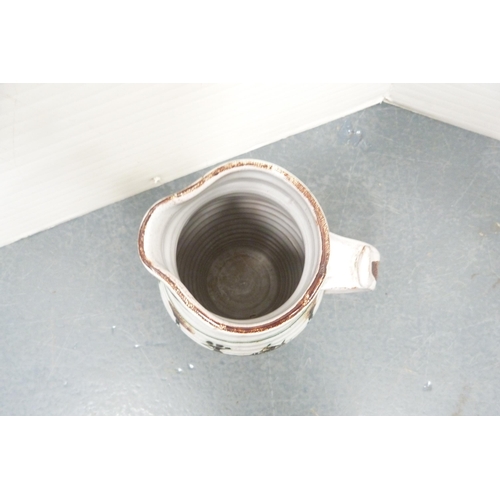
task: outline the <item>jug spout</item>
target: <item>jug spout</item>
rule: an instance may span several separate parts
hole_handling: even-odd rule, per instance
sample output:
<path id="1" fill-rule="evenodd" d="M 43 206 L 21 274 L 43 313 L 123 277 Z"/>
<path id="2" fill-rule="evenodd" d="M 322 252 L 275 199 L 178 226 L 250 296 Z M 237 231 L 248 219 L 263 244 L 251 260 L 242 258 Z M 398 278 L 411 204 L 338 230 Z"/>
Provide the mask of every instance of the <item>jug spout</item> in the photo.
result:
<path id="1" fill-rule="evenodd" d="M 325 280 L 322 287 L 326 293 L 349 293 L 370 290 L 374 290 L 376 286 L 380 254 L 376 248 L 369 244 L 356 240 L 330 233 L 330 255 Z"/>
<path id="2" fill-rule="evenodd" d="M 173 240 L 174 242 L 182 228 L 183 220 L 185 218 L 184 211 L 185 205 L 180 204 L 176 194 L 168 199 L 161 200 L 152 207 L 147 213 L 143 219 L 139 233 L 139 252 L 141 259 L 148 270 L 156 277 L 170 287 L 174 286 L 173 279 L 177 282 L 178 278 L 175 249 L 175 245 L 169 244 Z"/>

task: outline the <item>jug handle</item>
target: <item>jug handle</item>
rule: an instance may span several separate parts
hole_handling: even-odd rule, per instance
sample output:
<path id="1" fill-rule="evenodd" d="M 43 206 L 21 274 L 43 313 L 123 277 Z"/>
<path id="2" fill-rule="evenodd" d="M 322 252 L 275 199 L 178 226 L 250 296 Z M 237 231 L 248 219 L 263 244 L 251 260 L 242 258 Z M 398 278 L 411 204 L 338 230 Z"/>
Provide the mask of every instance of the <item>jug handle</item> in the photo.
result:
<path id="1" fill-rule="evenodd" d="M 340 236 L 330 232 L 330 256 L 327 268 L 327 273 L 321 288 L 327 293 L 349 293 L 370 290 L 374 290 L 376 286 L 380 253 L 372 245 L 356 240 Z"/>

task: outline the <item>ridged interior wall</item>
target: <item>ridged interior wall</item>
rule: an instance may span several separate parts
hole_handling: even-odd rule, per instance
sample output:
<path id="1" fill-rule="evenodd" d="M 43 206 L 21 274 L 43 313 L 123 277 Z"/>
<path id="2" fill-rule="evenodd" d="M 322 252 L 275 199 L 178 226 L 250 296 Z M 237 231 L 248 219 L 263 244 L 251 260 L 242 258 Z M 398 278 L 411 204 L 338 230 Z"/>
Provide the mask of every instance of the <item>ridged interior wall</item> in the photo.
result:
<path id="1" fill-rule="evenodd" d="M 232 319 L 248 319 L 260 317 L 275 310 L 287 301 L 296 289 L 304 268 L 305 250 L 304 243 L 299 227 L 285 209 L 272 200 L 253 194 L 240 194 L 220 197 L 210 201 L 195 212 L 187 222 L 180 235 L 177 248 L 177 266 L 180 279 L 203 306 L 215 314 Z"/>

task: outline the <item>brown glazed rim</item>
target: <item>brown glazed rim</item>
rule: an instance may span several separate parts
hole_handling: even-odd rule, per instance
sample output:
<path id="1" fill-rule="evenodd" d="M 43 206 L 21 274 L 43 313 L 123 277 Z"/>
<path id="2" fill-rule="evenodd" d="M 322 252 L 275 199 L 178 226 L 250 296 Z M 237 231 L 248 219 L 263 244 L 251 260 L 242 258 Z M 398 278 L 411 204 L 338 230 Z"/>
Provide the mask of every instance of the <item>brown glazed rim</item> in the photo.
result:
<path id="1" fill-rule="evenodd" d="M 165 281 L 175 292 L 180 300 L 203 320 L 211 326 L 224 331 L 243 334 L 257 333 L 277 327 L 291 319 L 299 313 L 315 298 L 318 291 L 325 278 L 330 250 L 329 230 L 325 216 L 317 201 L 305 185 L 289 172 L 274 164 L 258 160 L 240 160 L 226 163 L 214 169 L 186 188 L 157 202 L 147 212 L 141 224 L 138 239 L 138 248 L 140 257 L 143 263 L 150 271 L 154 275 Z M 321 235 L 321 256 L 318 270 L 311 284 L 303 295 L 292 308 L 272 321 L 252 327 L 231 325 L 215 319 L 207 314 L 205 310 L 184 286 L 180 287 L 178 279 L 171 275 L 157 268 L 146 256 L 144 248 L 144 237 L 146 225 L 155 210 L 160 206 L 171 202 L 176 199 L 193 192 L 209 181 L 230 170 L 249 166 L 277 173 L 289 182 L 305 197 L 312 207 L 316 217 L 316 222 Z"/>

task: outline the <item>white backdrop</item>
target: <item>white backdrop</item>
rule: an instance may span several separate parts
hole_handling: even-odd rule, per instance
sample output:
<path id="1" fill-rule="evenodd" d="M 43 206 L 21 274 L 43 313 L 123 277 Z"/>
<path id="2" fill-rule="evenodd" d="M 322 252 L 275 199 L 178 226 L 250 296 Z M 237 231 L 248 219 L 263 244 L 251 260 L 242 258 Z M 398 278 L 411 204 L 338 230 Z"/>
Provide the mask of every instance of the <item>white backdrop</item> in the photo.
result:
<path id="1" fill-rule="evenodd" d="M 0 246 L 7 244 L 184 175 L 291 135 L 328 122 L 385 100 L 392 103 L 464 128 L 500 139 L 500 86 L 495 84 L 380 84 L 122 84 L 2 84 L 0 90 Z"/>

